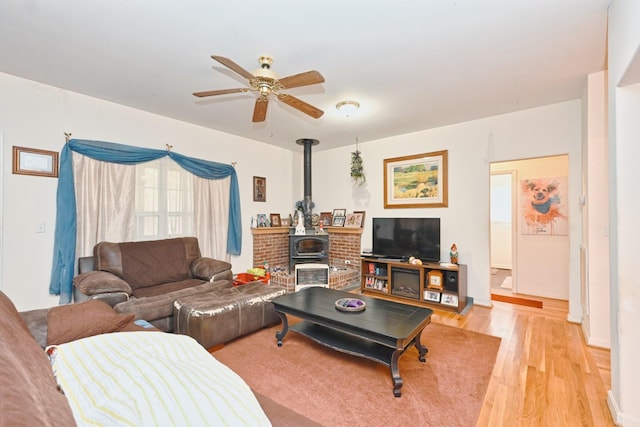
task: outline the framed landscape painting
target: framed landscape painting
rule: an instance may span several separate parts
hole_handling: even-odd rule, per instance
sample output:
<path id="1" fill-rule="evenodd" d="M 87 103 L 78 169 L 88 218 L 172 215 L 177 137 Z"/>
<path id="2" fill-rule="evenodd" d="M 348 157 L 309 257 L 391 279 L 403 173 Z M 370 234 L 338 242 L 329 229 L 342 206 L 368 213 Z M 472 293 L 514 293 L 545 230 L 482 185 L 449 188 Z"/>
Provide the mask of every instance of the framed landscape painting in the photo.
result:
<path id="1" fill-rule="evenodd" d="M 448 207 L 448 150 L 434 152 L 387 159 L 384 160 L 384 208 L 411 208 Z"/>

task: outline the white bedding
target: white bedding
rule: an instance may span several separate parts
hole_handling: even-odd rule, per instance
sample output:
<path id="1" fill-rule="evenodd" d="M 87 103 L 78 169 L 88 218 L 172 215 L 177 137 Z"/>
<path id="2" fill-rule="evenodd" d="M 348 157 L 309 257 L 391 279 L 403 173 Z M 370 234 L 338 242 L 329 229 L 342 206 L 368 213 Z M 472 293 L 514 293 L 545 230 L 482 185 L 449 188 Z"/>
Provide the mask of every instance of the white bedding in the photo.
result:
<path id="1" fill-rule="evenodd" d="M 236 373 L 218 361 L 194 340 L 188 336 L 156 332 L 123 332 L 99 335 L 52 347 L 49 352 L 56 380 L 68 399 L 78 425 L 109 426 L 270 426 L 269 421 L 249 387 Z"/>

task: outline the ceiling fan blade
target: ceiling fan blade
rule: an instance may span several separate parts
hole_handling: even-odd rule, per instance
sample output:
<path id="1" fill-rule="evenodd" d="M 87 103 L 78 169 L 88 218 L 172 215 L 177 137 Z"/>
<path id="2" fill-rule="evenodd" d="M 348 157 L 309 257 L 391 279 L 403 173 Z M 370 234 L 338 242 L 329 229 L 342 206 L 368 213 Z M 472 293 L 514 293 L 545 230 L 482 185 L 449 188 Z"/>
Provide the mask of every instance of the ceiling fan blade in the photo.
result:
<path id="1" fill-rule="evenodd" d="M 255 78 L 255 76 L 231 60 L 227 58 L 219 56 L 211 55 L 212 58 L 233 71 L 250 80 Z"/>
<path id="2" fill-rule="evenodd" d="M 317 71 L 314 70 L 286 77 L 279 79 L 280 84 L 286 88 L 291 88 L 321 83 L 325 82 L 324 77 Z"/>
<path id="3" fill-rule="evenodd" d="M 209 91 L 197 92 L 193 93 L 194 96 L 201 97 L 205 97 L 219 95 L 228 94 L 233 93 L 246 92 L 250 89 L 244 88 L 237 88 L 233 89 L 215 90 Z"/>
<path id="4" fill-rule="evenodd" d="M 265 121 L 268 103 L 268 98 L 260 96 L 256 100 L 254 109 L 252 122 L 261 122 Z"/>
<path id="5" fill-rule="evenodd" d="M 321 117 L 324 113 L 323 111 L 293 96 L 286 94 L 279 94 L 278 99 L 288 105 L 312 117 L 317 119 Z"/>

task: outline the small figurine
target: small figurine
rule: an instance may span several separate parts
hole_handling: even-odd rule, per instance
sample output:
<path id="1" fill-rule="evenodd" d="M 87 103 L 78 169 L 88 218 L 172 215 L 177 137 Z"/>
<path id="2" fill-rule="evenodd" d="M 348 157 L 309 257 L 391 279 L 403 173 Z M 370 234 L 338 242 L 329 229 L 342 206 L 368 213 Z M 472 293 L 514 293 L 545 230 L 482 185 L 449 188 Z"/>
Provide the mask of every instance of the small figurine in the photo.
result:
<path id="1" fill-rule="evenodd" d="M 295 235 L 305 235 L 306 233 L 306 229 L 304 225 L 304 219 L 302 214 L 301 214 L 299 215 L 298 216 L 298 221 L 295 230 Z"/>
<path id="2" fill-rule="evenodd" d="M 456 264 L 458 263 L 458 252 L 457 245 L 454 243 L 453 243 L 450 250 L 450 257 L 451 263 Z"/>

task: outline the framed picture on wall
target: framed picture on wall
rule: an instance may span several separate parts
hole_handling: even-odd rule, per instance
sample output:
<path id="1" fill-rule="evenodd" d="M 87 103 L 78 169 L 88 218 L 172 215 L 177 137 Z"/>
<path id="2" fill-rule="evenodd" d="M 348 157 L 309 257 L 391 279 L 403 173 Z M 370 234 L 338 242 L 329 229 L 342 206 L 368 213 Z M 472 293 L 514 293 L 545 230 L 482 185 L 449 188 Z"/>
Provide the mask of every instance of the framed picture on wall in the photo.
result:
<path id="1" fill-rule="evenodd" d="M 448 207 L 448 150 L 426 153 L 408 156 L 384 159 L 384 208 L 415 208 Z"/>
<path id="2" fill-rule="evenodd" d="M 261 177 L 253 176 L 253 201 L 262 202 L 266 202 L 266 177 Z"/>
<path id="3" fill-rule="evenodd" d="M 48 177 L 58 177 L 58 153 L 53 151 L 48 151 L 44 150 L 13 146 L 13 174 L 34 175 Z"/>

